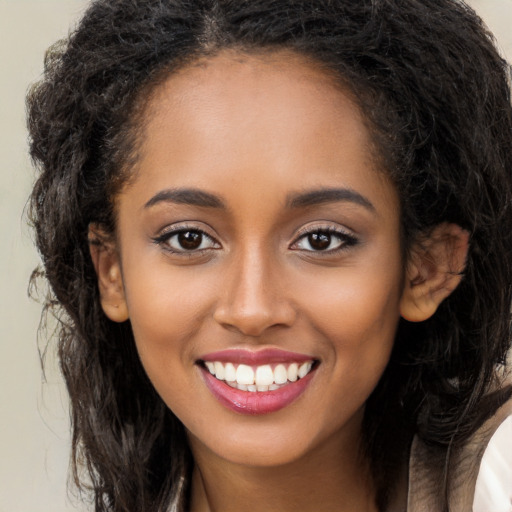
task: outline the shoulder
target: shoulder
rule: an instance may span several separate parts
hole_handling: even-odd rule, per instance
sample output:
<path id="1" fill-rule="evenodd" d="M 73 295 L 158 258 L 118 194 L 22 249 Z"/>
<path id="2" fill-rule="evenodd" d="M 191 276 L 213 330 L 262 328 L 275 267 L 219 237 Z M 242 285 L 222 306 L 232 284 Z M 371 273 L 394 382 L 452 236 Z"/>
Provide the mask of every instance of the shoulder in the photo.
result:
<path id="1" fill-rule="evenodd" d="M 473 435 L 463 447 L 449 457 L 447 490 L 451 512 L 468 512 L 473 510 L 473 500 L 475 500 L 474 512 L 512 512 L 512 398 L 509 398 Z M 415 438 L 411 451 L 409 473 L 409 488 L 407 504 L 407 512 L 436 512 L 442 509 L 442 493 L 445 470 L 446 453 L 433 450 Z M 493 472 L 499 472 L 502 477 L 498 481 L 492 476 Z M 498 495 L 507 497 L 500 500 L 501 505 L 495 505 Z M 489 503 L 488 499 L 492 494 L 494 501 Z M 501 486 L 499 493 L 495 490 L 497 485 Z"/>
<path id="2" fill-rule="evenodd" d="M 492 436 L 486 448 L 482 458 L 476 483 L 473 506 L 473 512 L 512 512 L 512 411 L 499 426 Z"/>

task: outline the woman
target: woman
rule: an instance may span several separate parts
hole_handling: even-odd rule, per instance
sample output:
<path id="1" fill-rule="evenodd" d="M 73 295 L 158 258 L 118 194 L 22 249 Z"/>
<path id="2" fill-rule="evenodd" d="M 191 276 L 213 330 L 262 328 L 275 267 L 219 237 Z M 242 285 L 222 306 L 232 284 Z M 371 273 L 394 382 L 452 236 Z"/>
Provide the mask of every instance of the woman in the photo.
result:
<path id="1" fill-rule="evenodd" d="M 60 312 L 60 359 L 72 402 L 74 479 L 81 485 L 80 467 L 85 464 L 97 511 L 236 510 L 469 510 L 478 462 L 489 436 L 509 411 L 510 389 L 500 381 L 510 339 L 512 117 L 506 67 L 477 17 L 466 5 L 449 0 L 352 2 L 339 0 L 160 1 L 94 1 L 69 41 L 49 51 L 44 79 L 28 95 L 31 154 L 42 171 L 32 196 L 32 214 L 45 271 L 53 291 L 46 304 Z"/>

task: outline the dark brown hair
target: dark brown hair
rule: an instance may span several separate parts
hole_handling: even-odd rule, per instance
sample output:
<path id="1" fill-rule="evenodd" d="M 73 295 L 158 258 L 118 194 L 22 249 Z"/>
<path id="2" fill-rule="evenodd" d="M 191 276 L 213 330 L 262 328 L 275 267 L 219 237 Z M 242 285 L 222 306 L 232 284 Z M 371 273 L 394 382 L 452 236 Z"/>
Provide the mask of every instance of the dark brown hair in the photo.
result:
<path id="1" fill-rule="evenodd" d="M 447 0 L 94 0 L 74 32 L 47 52 L 44 78 L 30 90 L 27 102 L 32 157 L 40 173 L 31 198 L 31 215 L 46 277 L 52 288 L 45 305 L 59 318 L 59 356 L 71 399 L 75 480 L 80 483 L 78 467 L 86 466 L 97 512 L 165 511 L 176 498 L 185 496 L 191 461 L 182 425 L 154 391 L 138 359 L 129 322 L 116 325 L 102 313 L 87 237 L 89 223 L 96 222 L 115 232 L 112 198 L 129 177 L 131 161 L 136 157 L 137 121 L 145 96 L 164 77 L 187 62 L 231 47 L 241 52 L 290 50 L 314 59 L 339 77 L 355 96 L 371 130 L 381 165 L 396 185 L 400 197 L 405 250 L 420 234 L 445 221 L 457 223 L 471 234 L 465 274 L 460 286 L 429 321 L 414 325 L 401 320 L 390 364 L 367 405 L 364 427 L 366 450 L 371 462 L 382 509 L 394 484 L 400 462 L 406 457 L 413 433 L 449 457 L 449 450 L 462 444 L 499 405 L 499 400 L 483 400 L 499 364 L 503 365 L 510 342 L 510 311 L 512 287 L 512 118 L 507 64 L 499 56 L 481 20 L 461 1 Z"/>

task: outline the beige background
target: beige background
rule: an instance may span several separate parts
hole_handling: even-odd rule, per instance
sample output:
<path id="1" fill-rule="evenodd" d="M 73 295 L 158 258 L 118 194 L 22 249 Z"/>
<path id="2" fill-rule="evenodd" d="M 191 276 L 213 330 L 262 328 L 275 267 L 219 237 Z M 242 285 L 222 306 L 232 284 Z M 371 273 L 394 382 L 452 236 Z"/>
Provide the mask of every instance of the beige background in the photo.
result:
<path id="1" fill-rule="evenodd" d="M 86 0 L 0 0 L 0 241 L 0 341 L 0 512 L 70 512 L 76 509 L 66 491 L 69 443 L 66 395 L 51 350 L 45 383 L 40 368 L 36 334 L 40 312 L 40 307 L 27 298 L 27 284 L 30 273 L 39 260 L 32 246 L 30 230 L 25 225 L 23 210 L 34 177 L 26 153 L 26 136 L 24 116 L 24 95 L 29 84 L 39 76 L 45 49 L 55 40 L 66 35 L 68 28 L 84 9 Z M 512 61 L 512 0 L 472 0 L 472 4 L 496 34 L 502 51 Z M 87 510 L 83 505 L 78 510 Z"/>

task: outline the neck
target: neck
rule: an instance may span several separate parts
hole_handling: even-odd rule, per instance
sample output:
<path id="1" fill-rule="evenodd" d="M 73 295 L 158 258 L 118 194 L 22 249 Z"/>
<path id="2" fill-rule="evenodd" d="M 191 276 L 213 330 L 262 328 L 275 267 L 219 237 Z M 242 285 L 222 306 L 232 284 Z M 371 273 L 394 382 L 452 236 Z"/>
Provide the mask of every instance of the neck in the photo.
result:
<path id="1" fill-rule="evenodd" d="M 316 512 L 320 509 L 324 512 L 376 512 L 375 497 L 367 463 L 362 457 L 358 440 L 350 439 L 340 440 L 338 435 L 335 439 L 330 439 L 299 459 L 284 465 L 269 467 L 256 467 L 231 463 L 202 447 L 198 451 L 196 442 L 191 443 L 196 463 L 192 474 L 191 502 L 190 512 L 295 512 L 299 510 L 303 512 Z"/>

